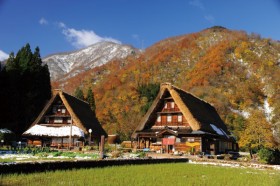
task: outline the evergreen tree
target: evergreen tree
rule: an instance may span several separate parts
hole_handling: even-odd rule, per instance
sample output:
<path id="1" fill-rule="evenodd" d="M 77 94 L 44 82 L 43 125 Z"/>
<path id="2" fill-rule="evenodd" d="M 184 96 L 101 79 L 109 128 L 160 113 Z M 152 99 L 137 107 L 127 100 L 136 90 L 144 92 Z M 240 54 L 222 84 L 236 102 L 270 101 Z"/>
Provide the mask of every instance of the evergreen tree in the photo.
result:
<path id="1" fill-rule="evenodd" d="M 26 46 L 22 47 L 14 57 L 14 53 L 11 53 L 8 59 L 4 70 L 6 82 L 3 86 L 2 92 L 1 94 L 5 96 L 1 98 L 4 103 L 1 107 L 1 112 L 3 112 L 0 117 L 0 122 L 6 127 L 14 131 L 18 136 L 22 134 L 30 125 L 38 115 L 44 106 L 47 100 L 50 99 L 51 95 L 50 74 L 47 65 L 42 65 L 42 60 L 41 60 L 39 47 L 36 48 L 33 54 L 28 43 Z"/>
<path id="2" fill-rule="evenodd" d="M 8 59 L 7 58 L 6 69 L 8 71 L 12 71 L 18 69 L 19 69 L 18 63 L 16 63 L 15 59 L 14 54 L 15 53 L 11 52 Z"/>
<path id="3" fill-rule="evenodd" d="M 91 108 L 91 109 L 94 113 L 95 114 L 96 107 L 95 102 L 94 95 L 91 88 L 89 88 L 87 92 L 87 101 L 89 104 Z"/>
<path id="4" fill-rule="evenodd" d="M 143 84 L 138 86 L 137 90 L 140 96 L 140 98 L 146 98 L 147 100 L 147 101 L 146 105 L 142 106 L 141 109 L 142 114 L 145 114 L 148 110 L 152 104 L 158 93 L 160 89 L 160 84 L 156 83 L 150 83 L 146 84 Z"/>
<path id="5" fill-rule="evenodd" d="M 79 87 L 78 86 L 75 90 L 74 95 L 76 98 L 83 100 L 85 100 L 84 97 L 82 89 Z"/>

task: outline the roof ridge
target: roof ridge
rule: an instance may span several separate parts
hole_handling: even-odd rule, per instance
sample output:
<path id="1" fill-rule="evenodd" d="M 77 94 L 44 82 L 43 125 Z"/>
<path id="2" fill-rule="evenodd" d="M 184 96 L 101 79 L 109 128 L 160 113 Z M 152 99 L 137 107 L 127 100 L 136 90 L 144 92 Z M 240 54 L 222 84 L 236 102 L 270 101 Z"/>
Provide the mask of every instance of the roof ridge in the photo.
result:
<path id="1" fill-rule="evenodd" d="M 72 95 L 66 92 L 62 91 L 63 93 L 75 98 L 87 104 L 89 104 L 87 101 L 83 100 Z"/>
<path id="2" fill-rule="evenodd" d="M 210 103 L 206 101 L 201 98 L 200 98 L 197 96 L 188 91 L 182 89 L 170 83 L 163 83 L 164 86 L 164 84 L 169 85 L 173 88 L 180 90 L 188 94 L 189 94 L 203 102 L 204 102 L 212 106 L 212 107 L 214 106 Z"/>
<path id="3" fill-rule="evenodd" d="M 87 104 L 90 104 L 88 102 L 77 97 L 69 93 L 64 91 L 61 89 L 53 89 L 54 92 L 60 92 L 64 94 L 66 94 L 79 100 Z"/>

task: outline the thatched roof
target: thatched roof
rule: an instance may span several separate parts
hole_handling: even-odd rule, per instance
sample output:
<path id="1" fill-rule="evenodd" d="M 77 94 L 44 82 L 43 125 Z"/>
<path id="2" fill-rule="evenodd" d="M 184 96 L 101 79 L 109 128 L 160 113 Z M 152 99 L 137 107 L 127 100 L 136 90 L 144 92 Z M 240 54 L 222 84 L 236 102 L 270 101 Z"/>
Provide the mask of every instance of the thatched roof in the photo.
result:
<path id="1" fill-rule="evenodd" d="M 146 114 L 142 119 L 136 129 L 132 135 L 132 138 L 136 138 L 138 133 L 145 130 L 149 129 L 154 122 L 156 118 L 156 114 L 163 105 L 167 94 L 170 94 L 176 104 L 188 122 L 193 132 L 194 131 L 201 131 L 212 134 L 218 135 L 222 135 L 226 136 L 230 134 L 226 126 L 222 120 L 213 106 L 197 97 L 179 88 L 174 86 L 169 83 L 163 83 L 157 96 L 155 100 Z"/>
<path id="2" fill-rule="evenodd" d="M 92 136 L 94 136 L 98 137 L 102 135 L 108 136 L 107 135 L 107 134 L 104 130 L 96 117 L 92 111 L 88 103 L 64 92 L 61 90 L 57 89 L 53 91 L 53 95 L 51 99 L 49 101 L 36 119 L 29 128 L 29 129 L 34 126 L 41 123 L 39 122 L 44 119 L 43 118 L 45 114 L 51 109 L 51 106 L 56 99 L 60 98 L 63 103 L 70 114 L 73 120 L 73 125 L 83 130 L 84 133 L 86 134 L 90 133 L 87 131 L 92 128 Z"/>

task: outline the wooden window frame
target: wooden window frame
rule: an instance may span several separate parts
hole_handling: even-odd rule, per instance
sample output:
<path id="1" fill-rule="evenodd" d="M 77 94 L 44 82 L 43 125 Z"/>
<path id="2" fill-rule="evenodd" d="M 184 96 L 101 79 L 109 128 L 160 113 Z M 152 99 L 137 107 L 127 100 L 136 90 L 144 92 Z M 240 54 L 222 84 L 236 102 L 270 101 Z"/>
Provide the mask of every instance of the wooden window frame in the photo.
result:
<path id="1" fill-rule="evenodd" d="M 179 114 L 177 118 L 178 122 L 181 123 L 183 122 L 183 115 L 181 114 Z"/>
<path id="2" fill-rule="evenodd" d="M 55 113 L 53 114 L 57 113 L 57 108 L 58 107 L 54 106 L 52 108 L 52 113 Z"/>
<path id="3" fill-rule="evenodd" d="M 162 121 L 161 116 L 162 115 L 157 115 L 157 122 L 160 123 Z"/>
<path id="4" fill-rule="evenodd" d="M 169 114 L 167 116 L 167 123 L 171 123 L 172 121 L 172 116 L 173 115 Z"/>
<path id="5" fill-rule="evenodd" d="M 55 117 L 54 119 L 54 123 L 57 123 L 62 124 L 63 122 L 63 118 L 61 117 Z"/>
<path id="6" fill-rule="evenodd" d="M 175 102 L 173 101 L 174 102 L 170 102 L 171 108 L 174 109 L 175 107 Z"/>

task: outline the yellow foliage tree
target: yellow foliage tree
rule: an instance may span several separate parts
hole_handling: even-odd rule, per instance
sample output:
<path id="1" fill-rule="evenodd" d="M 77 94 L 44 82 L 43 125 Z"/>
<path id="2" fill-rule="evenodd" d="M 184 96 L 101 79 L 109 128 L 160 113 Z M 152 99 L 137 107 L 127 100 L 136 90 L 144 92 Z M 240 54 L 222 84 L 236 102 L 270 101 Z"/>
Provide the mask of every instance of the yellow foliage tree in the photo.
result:
<path id="1" fill-rule="evenodd" d="M 263 112 L 259 110 L 255 110 L 253 111 L 252 111 L 246 123 L 245 130 L 241 132 L 239 144 L 241 148 L 242 147 L 246 148 L 250 150 L 250 154 L 253 149 L 259 149 L 263 147 L 268 148 L 273 148 L 274 145 L 273 140 L 272 131 L 272 127 L 267 121 Z"/>

